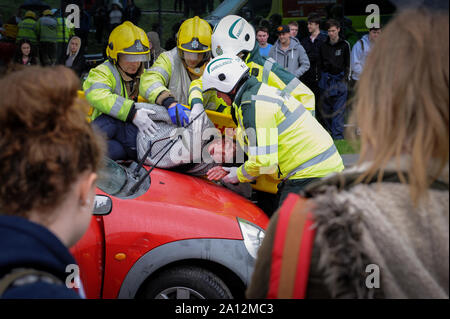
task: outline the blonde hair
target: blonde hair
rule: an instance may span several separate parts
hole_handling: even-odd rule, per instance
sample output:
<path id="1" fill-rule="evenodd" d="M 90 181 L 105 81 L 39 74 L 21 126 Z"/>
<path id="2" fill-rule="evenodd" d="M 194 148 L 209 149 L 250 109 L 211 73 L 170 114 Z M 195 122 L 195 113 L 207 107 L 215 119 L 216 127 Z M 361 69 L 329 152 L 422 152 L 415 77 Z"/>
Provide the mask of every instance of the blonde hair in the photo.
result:
<path id="1" fill-rule="evenodd" d="M 395 160 L 397 173 L 401 181 L 410 185 L 410 191 L 413 202 L 416 206 L 422 198 L 427 197 L 427 190 L 433 181 L 437 179 L 448 164 L 449 156 L 449 42 L 449 18 L 448 13 L 433 12 L 422 9 L 406 11 L 395 17 L 384 29 L 368 57 L 357 88 L 355 100 L 355 111 L 356 121 L 361 130 L 361 143 L 360 162 L 371 161 L 371 167 L 359 177 L 358 181 L 369 180 L 377 174 L 379 182 L 382 178 L 384 169 L 388 161 Z M 401 172 L 400 158 L 405 155 L 409 155 L 411 160 L 406 178 Z"/>

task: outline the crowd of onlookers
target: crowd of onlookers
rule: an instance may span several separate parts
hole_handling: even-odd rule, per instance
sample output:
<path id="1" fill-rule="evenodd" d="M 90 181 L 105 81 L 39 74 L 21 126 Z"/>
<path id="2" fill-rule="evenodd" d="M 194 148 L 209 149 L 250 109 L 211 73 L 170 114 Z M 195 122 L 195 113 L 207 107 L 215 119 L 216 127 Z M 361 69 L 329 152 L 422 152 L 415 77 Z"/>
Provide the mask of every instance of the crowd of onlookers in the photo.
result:
<path id="1" fill-rule="evenodd" d="M 313 91 L 316 98 L 316 116 L 319 121 L 332 135 L 333 139 L 343 139 L 344 128 L 349 107 L 349 98 L 362 70 L 366 58 L 373 44 L 380 32 L 381 27 L 371 28 L 368 34 L 358 37 L 345 19 L 323 18 L 317 13 L 310 13 L 306 21 L 292 21 L 285 25 L 281 24 L 274 28 L 268 20 L 262 20 L 255 26 L 256 32 L 256 37 L 260 47 L 260 54 L 265 57 L 274 59 L 280 65 L 292 73 Z M 349 42 L 347 38 L 352 38 Z"/>

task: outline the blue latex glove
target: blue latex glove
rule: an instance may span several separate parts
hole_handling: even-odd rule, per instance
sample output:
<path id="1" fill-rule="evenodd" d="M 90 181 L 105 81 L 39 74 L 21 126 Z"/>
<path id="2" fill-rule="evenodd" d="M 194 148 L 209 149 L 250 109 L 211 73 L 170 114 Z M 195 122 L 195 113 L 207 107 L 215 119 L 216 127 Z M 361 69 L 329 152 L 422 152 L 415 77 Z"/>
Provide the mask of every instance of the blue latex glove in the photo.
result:
<path id="1" fill-rule="evenodd" d="M 179 126 L 179 127 L 183 126 L 183 127 L 189 123 L 189 118 L 185 111 L 190 111 L 188 108 L 178 103 L 172 107 L 168 107 L 168 113 L 173 123 Z"/>

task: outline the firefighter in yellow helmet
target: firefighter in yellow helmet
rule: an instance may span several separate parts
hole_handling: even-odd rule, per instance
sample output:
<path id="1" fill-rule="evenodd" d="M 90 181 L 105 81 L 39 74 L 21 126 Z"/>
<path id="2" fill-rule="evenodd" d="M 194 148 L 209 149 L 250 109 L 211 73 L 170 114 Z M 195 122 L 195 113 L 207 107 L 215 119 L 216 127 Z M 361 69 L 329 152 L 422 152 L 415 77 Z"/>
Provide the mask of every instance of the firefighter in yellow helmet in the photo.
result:
<path id="1" fill-rule="evenodd" d="M 108 60 L 90 71 L 88 76 L 83 84 L 83 88 L 87 100 L 93 108 L 91 119 L 100 130 L 105 133 L 108 141 L 108 155 L 112 160 L 125 159 L 136 159 L 136 138 L 138 131 L 151 135 L 156 132 L 157 127 L 150 117 L 155 112 L 148 109 L 147 103 L 137 103 L 139 83 L 144 69 L 144 62 L 149 60 L 150 46 L 147 36 L 143 30 L 127 21 L 113 29 L 110 35 L 106 51 Z"/>
<path id="2" fill-rule="evenodd" d="M 188 92 L 191 81 L 199 78 L 203 73 L 205 66 L 210 59 L 211 49 L 211 38 L 212 30 L 208 22 L 196 16 L 185 21 L 181 24 L 177 37 L 177 46 L 169 51 L 161 53 L 151 68 L 143 74 L 139 90 L 141 95 L 147 99 L 150 103 L 155 103 L 163 106 L 167 109 L 173 123 L 180 126 L 184 126 L 189 123 L 189 116 L 185 113 L 188 109 L 183 104 L 188 104 Z M 191 117 L 195 116 L 195 112 L 191 112 Z"/>

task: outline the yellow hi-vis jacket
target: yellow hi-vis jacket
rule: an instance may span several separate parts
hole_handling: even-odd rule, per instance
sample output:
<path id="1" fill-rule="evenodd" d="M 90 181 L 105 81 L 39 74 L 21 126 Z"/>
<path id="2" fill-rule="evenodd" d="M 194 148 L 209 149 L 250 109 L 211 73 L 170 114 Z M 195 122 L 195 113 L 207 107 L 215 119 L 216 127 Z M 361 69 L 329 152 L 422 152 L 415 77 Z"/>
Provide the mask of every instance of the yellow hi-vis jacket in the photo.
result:
<path id="1" fill-rule="evenodd" d="M 92 122 L 97 117 L 103 113 L 123 121 L 132 121 L 128 117 L 134 114 L 130 114 L 130 112 L 133 107 L 134 101 L 129 99 L 128 98 L 128 94 L 119 72 L 115 66 L 110 61 L 106 61 L 93 69 L 91 69 L 86 80 L 83 82 L 83 88 L 87 102 L 94 108 L 91 117 Z"/>
<path id="2" fill-rule="evenodd" d="M 255 46 L 255 48 L 246 58 L 245 62 L 249 69 L 250 74 L 256 78 L 261 82 L 277 88 L 285 94 L 293 96 L 297 100 L 308 110 L 314 115 L 315 113 L 315 98 L 313 92 L 304 84 L 292 74 L 276 63 L 274 59 L 262 57 L 259 53 L 259 46 Z M 197 103 L 201 103 L 208 109 L 212 109 L 219 112 L 223 111 L 223 105 L 224 103 L 221 98 L 222 104 L 217 105 L 216 109 L 206 107 L 206 105 L 203 101 L 202 77 L 191 83 L 189 91 L 189 105 L 193 105 Z"/>
<path id="3" fill-rule="evenodd" d="M 248 156 L 248 160 L 238 168 L 237 173 L 238 179 L 242 182 L 252 181 L 262 174 L 269 174 L 274 180 L 297 179 L 323 177 L 335 172 L 341 172 L 344 168 L 343 161 L 335 146 L 331 137 L 304 106 L 291 96 L 285 96 L 281 90 L 262 83 L 252 76 L 238 91 L 233 105 L 238 126 L 236 134 L 237 141 Z"/>

